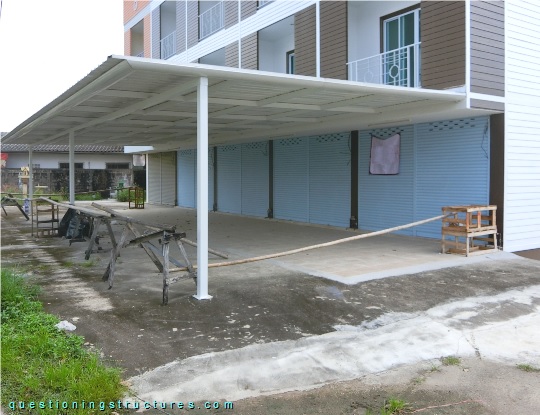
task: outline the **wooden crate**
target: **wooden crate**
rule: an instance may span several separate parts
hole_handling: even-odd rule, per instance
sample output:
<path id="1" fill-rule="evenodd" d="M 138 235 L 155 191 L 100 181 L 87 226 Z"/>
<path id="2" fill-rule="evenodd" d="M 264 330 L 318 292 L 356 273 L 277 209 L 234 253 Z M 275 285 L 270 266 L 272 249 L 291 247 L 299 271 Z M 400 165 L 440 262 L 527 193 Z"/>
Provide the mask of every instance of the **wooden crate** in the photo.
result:
<path id="1" fill-rule="evenodd" d="M 497 207 L 493 205 L 481 206 L 483 205 L 472 205 L 470 206 L 448 206 L 442 208 L 443 215 L 449 215 L 442 219 L 442 253 L 450 253 L 459 254 L 467 256 L 497 251 L 497 237 L 496 214 Z"/>

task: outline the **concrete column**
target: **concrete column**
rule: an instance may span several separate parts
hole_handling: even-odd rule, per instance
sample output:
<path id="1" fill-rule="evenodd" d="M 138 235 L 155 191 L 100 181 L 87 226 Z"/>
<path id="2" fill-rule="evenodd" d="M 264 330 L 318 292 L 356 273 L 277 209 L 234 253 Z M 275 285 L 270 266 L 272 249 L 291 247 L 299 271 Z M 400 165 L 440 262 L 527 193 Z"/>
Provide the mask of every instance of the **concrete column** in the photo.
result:
<path id="1" fill-rule="evenodd" d="M 33 146 L 28 146 L 29 158 L 29 168 L 28 189 L 28 197 L 29 199 L 33 199 L 34 188 L 33 177 L 34 170 L 33 169 Z"/>
<path id="2" fill-rule="evenodd" d="M 194 297 L 199 300 L 208 299 L 212 298 L 208 293 L 208 78 L 202 76 L 199 80 L 197 94 L 197 263 L 198 267 L 197 272 L 197 293 Z"/>
<path id="3" fill-rule="evenodd" d="M 74 146 L 75 148 L 74 141 L 74 133 L 72 130 L 69 134 L 69 204 L 74 205 L 75 203 L 75 166 L 74 161 L 75 155 Z"/>

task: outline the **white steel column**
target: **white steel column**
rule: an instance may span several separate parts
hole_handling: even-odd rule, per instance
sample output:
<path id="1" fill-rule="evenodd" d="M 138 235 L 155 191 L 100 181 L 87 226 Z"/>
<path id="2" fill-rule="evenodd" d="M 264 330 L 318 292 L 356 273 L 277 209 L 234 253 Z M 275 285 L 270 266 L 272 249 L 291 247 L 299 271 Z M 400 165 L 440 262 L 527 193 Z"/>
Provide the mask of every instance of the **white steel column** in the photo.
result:
<path id="1" fill-rule="evenodd" d="M 199 300 L 212 298 L 208 293 L 208 78 L 200 77 L 197 92 L 197 267 L 197 294 L 193 296 Z"/>
<path id="2" fill-rule="evenodd" d="M 74 149 L 74 132 L 70 130 L 69 137 L 69 204 L 74 205 L 75 199 L 75 178 Z"/>
<path id="3" fill-rule="evenodd" d="M 316 77 L 320 77 L 321 75 L 320 69 L 321 57 L 320 51 L 321 47 L 320 36 L 320 0 L 316 0 Z"/>
<path id="4" fill-rule="evenodd" d="M 28 197 L 30 200 L 33 199 L 34 188 L 33 177 L 33 172 L 34 174 L 33 167 L 33 148 L 32 146 L 28 146 L 29 158 L 29 168 L 28 189 Z"/>

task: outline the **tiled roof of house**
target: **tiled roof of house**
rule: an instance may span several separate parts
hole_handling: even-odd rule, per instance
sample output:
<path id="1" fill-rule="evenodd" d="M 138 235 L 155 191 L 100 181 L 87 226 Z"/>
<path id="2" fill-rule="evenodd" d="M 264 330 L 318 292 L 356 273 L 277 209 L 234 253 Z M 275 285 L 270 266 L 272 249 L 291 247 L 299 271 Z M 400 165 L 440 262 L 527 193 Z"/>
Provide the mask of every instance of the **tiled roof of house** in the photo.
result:
<path id="1" fill-rule="evenodd" d="M 124 153 L 124 146 L 86 145 L 75 145 L 75 153 Z M 65 153 L 69 152 L 69 145 L 35 145 L 33 148 L 33 152 L 54 152 Z M 1 144 L 1 151 L 6 153 L 13 152 L 27 152 L 29 147 L 25 144 Z"/>

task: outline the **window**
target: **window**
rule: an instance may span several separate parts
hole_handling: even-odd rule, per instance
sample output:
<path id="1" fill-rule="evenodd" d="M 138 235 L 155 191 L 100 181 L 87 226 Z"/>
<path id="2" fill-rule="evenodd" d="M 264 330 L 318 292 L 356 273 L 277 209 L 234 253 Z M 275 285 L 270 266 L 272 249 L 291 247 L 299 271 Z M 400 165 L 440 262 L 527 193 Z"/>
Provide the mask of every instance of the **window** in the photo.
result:
<path id="1" fill-rule="evenodd" d="M 293 50 L 286 53 L 286 73 L 289 74 L 294 74 L 295 72 L 295 54 L 294 50 Z"/>
<path id="2" fill-rule="evenodd" d="M 69 169 L 69 163 L 61 163 L 63 162 L 59 163 L 59 168 L 62 169 Z M 83 169 L 83 163 L 76 163 L 78 162 L 74 163 L 74 167 L 77 169 Z"/>
<path id="3" fill-rule="evenodd" d="M 130 164 L 129 162 L 125 163 L 111 162 L 113 163 L 106 163 L 106 169 L 128 169 L 130 168 Z"/>
<path id="4" fill-rule="evenodd" d="M 411 86 L 413 87 L 419 85 L 419 57 L 420 29 L 420 9 L 417 8 L 412 10 L 408 9 L 398 13 L 382 18 L 383 38 L 383 62 L 385 78 L 385 83 L 389 85 Z"/>

